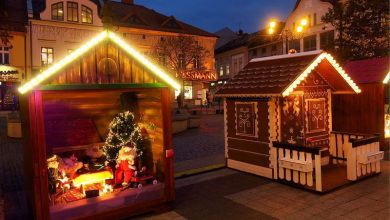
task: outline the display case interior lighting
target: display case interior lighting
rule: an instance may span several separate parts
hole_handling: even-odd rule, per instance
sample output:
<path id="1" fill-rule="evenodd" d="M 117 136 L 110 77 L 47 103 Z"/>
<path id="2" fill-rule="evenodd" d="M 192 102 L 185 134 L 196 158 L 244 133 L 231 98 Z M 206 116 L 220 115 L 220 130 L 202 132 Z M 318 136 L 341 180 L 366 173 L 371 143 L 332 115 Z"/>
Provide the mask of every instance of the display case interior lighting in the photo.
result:
<path id="1" fill-rule="evenodd" d="M 297 86 L 307 77 L 309 73 L 313 71 L 316 67 L 323 59 L 327 59 L 329 62 L 337 71 L 344 79 L 349 85 L 356 93 L 360 93 L 361 91 L 357 85 L 356 84 L 346 73 L 330 54 L 326 53 L 321 53 L 292 83 L 286 88 L 282 94 L 283 96 L 287 96 L 292 93 Z"/>
<path id="2" fill-rule="evenodd" d="M 390 72 L 388 72 L 384 80 L 383 79 L 383 84 L 388 84 L 390 77 Z"/>
<path id="3" fill-rule="evenodd" d="M 104 31 L 97 36 L 69 54 L 65 57 L 49 67 L 49 68 L 39 74 L 35 77 L 18 88 L 18 91 L 23 94 L 31 90 L 56 73 L 63 68 L 101 42 L 106 39 L 110 39 L 132 57 L 138 61 L 142 64 L 152 72 L 175 89 L 180 91 L 181 87 L 179 83 L 175 81 L 176 80 L 160 69 L 155 65 L 138 52 L 132 47 L 111 31 Z"/>

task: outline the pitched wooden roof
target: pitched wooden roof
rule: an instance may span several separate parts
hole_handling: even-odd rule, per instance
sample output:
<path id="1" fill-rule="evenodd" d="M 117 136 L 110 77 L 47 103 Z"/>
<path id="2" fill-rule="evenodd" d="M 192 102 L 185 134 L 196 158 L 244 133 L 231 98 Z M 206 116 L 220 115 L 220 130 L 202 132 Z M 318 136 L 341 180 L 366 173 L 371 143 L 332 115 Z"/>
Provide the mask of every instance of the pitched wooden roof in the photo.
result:
<path id="1" fill-rule="evenodd" d="M 386 57 L 374 58 L 347 62 L 344 66 L 344 68 L 357 83 L 382 83 L 390 71 L 390 57 Z"/>
<path id="2" fill-rule="evenodd" d="M 318 51 L 308 52 L 260 58 L 251 60 L 244 68 L 217 92 L 217 96 L 236 97 L 278 96 L 283 95 L 287 95 L 293 91 L 306 76 L 314 70 L 319 73 L 322 78 L 329 83 L 331 87 L 340 92 L 360 92 L 360 90 L 356 85 L 329 54 Z"/>

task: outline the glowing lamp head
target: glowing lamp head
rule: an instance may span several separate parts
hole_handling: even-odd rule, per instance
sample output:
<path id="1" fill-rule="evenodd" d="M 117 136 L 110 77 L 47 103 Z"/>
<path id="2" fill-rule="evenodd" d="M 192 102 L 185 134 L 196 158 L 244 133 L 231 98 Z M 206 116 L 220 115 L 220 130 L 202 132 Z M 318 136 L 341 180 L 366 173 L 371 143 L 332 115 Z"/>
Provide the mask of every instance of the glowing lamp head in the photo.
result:
<path id="1" fill-rule="evenodd" d="M 276 27 L 276 21 L 271 21 L 269 24 L 269 28 L 272 29 Z"/>
<path id="2" fill-rule="evenodd" d="M 303 27 L 302 26 L 298 26 L 296 29 L 297 32 L 300 33 L 303 31 Z"/>
<path id="3" fill-rule="evenodd" d="M 300 23 L 301 23 L 301 26 L 307 26 L 308 24 L 308 20 L 306 19 L 302 19 Z"/>
<path id="4" fill-rule="evenodd" d="M 273 28 L 269 28 L 268 31 L 269 34 L 274 34 L 274 32 L 275 32 Z"/>

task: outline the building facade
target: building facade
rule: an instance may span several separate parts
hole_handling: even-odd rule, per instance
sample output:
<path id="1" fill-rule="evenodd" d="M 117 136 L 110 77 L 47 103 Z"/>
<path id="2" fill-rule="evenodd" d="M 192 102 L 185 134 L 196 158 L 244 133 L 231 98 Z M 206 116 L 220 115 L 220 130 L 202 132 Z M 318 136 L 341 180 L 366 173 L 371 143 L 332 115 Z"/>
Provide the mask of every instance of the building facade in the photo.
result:
<path id="1" fill-rule="evenodd" d="M 282 30 L 283 48 L 283 53 L 286 54 L 292 49 L 298 52 L 312 51 L 329 48 L 333 43 L 335 36 L 334 27 L 328 24 L 324 24 L 321 20 L 321 17 L 325 15 L 332 6 L 332 4 L 325 0 L 297 0 L 294 8 L 286 20 L 284 29 Z M 299 26 L 303 27 L 301 31 L 296 31 Z M 303 25 L 301 24 L 302 20 L 307 21 Z"/>
<path id="2" fill-rule="evenodd" d="M 5 0 L 0 2 L 0 110 L 14 110 L 18 109 L 18 103 L 16 93 L 16 89 L 24 76 L 26 68 L 26 58 L 25 54 L 26 46 L 26 40 L 25 35 L 26 31 L 25 27 L 27 23 L 27 14 L 25 2 L 21 0 Z"/>
<path id="3" fill-rule="evenodd" d="M 127 42 L 133 46 L 145 56 L 152 56 L 153 51 L 159 41 L 168 37 L 191 36 L 200 45 L 210 52 L 208 57 L 202 60 L 202 68 L 194 68 L 194 64 L 187 65 L 179 71 L 168 70 L 174 75 L 183 82 L 184 93 L 184 97 L 188 102 L 193 104 L 200 103 L 206 99 L 206 92 L 209 90 L 210 82 L 216 80 L 214 65 L 214 48 L 217 36 L 182 22 L 171 16 L 166 16 L 146 7 L 136 4 L 132 1 L 128 0 L 124 0 L 120 2 L 108 2 L 106 5 L 110 12 L 110 17 L 114 30 L 122 36 Z M 47 0 L 33 4 L 33 11 L 35 15 L 31 17 L 29 35 L 31 39 L 31 75 L 34 75 L 42 70 L 55 61 L 64 57 L 89 39 L 103 29 L 102 17 L 101 16 L 104 6 L 97 1 L 88 0 L 68 1 Z M 163 56 L 161 60 L 167 60 Z"/>

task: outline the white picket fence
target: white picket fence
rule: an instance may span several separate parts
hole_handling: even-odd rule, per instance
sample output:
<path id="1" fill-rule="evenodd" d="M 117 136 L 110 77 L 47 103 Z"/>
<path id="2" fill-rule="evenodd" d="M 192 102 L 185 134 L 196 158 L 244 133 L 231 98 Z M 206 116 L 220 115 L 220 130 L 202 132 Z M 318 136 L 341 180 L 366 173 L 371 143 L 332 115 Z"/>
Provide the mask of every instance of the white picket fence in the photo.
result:
<path id="1" fill-rule="evenodd" d="M 314 186 L 316 191 L 322 191 L 321 161 L 321 151 L 318 149 L 309 148 L 298 146 L 294 146 L 289 144 L 285 144 L 274 142 L 273 145 L 277 154 L 278 161 L 277 168 L 277 179 L 284 180 L 291 183 L 300 184 L 304 186 L 306 185 L 310 187 Z"/>

